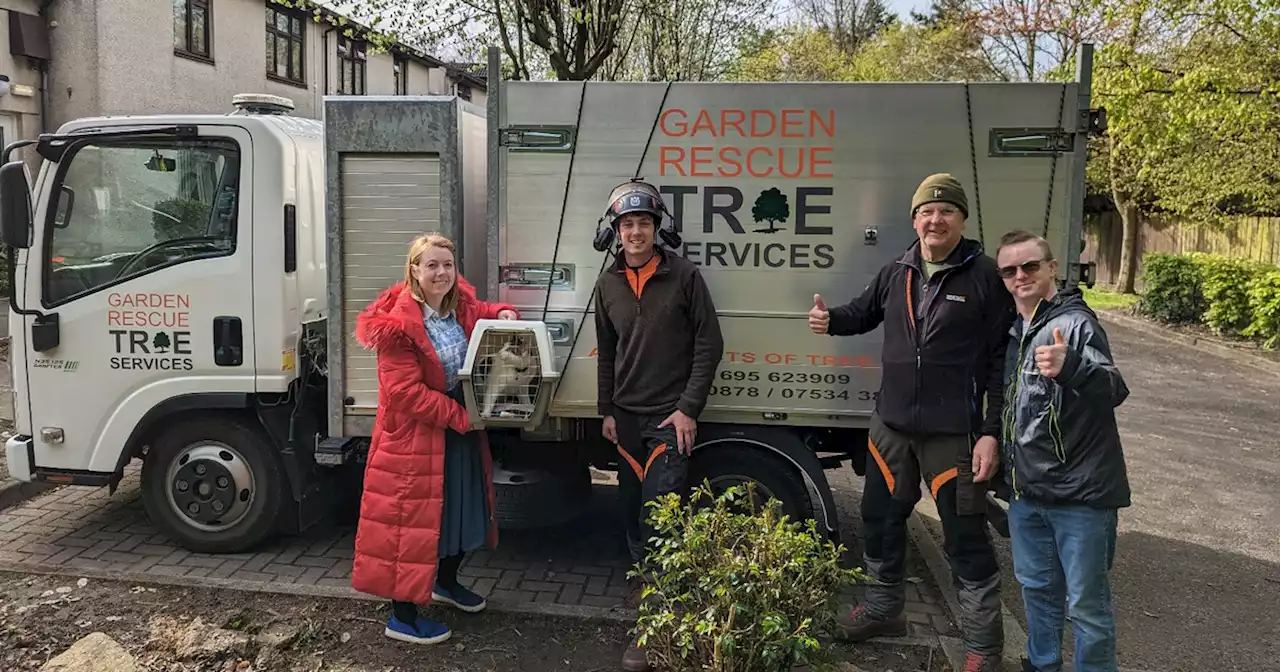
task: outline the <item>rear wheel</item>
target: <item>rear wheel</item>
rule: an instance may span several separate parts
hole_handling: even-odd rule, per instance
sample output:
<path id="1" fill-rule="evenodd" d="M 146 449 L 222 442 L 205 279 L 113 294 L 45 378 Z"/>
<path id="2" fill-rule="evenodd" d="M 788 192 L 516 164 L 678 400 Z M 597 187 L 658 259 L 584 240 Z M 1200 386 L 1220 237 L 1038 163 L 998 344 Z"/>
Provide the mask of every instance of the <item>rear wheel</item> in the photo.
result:
<path id="1" fill-rule="evenodd" d="M 223 553 L 241 552 L 258 544 L 274 532 L 284 499 L 286 485 L 282 470 L 267 439 L 253 426 L 231 417 L 219 417 L 174 423 L 152 441 L 143 463 L 142 474 L 143 502 L 149 517 L 162 531 L 183 547 L 196 552 Z"/>
<path id="2" fill-rule="evenodd" d="M 781 503 L 783 512 L 794 521 L 801 521 L 813 516 L 813 508 L 808 491 L 796 467 L 788 461 L 763 449 L 746 444 L 735 446 L 720 446 L 694 451 L 690 472 L 690 486 L 694 488 L 703 485 L 704 479 L 709 481 L 713 494 L 718 495 L 733 486 L 753 482 L 758 503 L 762 504 L 770 498 L 777 498 Z"/>

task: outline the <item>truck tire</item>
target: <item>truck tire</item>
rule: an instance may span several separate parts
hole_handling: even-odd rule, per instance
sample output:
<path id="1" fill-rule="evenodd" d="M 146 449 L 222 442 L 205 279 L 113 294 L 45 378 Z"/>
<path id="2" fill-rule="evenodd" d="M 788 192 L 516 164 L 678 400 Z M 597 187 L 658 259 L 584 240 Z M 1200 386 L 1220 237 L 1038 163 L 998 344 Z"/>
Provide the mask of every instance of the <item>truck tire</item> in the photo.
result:
<path id="1" fill-rule="evenodd" d="M 230 416 L 177 421 L 151 440 L 142 468 L 143 503 L 150 518 L 168 537 L 192 552 L 235 553 L 250 549 L 274 533 L 287 486 L 281 466 L 268 440 L 252 425 Z"/>
<path id="2" fill-rule="evenodd" d="M 772 496 L 781 502 L 783 512 L 794 521 L 803 521 L 813 516 L 813 506 L 808 491 L 797 468 L 788 461 L 766 449 L 747 444 L 721 445 L 694 451 L 689 476 L 689 484 L 692 489 L 703 485 L 704 479 L 710 481 L 713 493 L 717 494 L 730 486 L 743 484 L 747 481 L 755 481 L 757 495 Z"/>

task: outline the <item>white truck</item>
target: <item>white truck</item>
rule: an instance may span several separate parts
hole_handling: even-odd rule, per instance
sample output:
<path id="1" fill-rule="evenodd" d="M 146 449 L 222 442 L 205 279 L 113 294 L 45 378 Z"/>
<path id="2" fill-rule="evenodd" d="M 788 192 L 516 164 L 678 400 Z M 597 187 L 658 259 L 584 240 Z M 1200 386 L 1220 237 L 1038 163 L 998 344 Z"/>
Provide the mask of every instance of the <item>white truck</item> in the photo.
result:
<path id="1" fill-rule="evenodd" d="M 378 394 L 373 355 L 353 342 L 355 314 L 380 291 L 402 278 L 407 241 L 420 231 L 439 230 L 457 241 L 461 270 L 484 297 L 516 304 L 541 346 L 537 412 L 522 421 L 488 418 L 498 469 L 499 521 L 508 527 L 550 524 L 580 513 L 592 489 L 587 465 L 616 470 L 617 453 L 599 434 L 592 285 L 609 257 L 592 244 L 610 189 L 637 175 L 661 187 L 684 242 L 678 252 L 701 267 L 717 304 L 727 348 L 699 428 L 691 478 L 721 486 L 752 479 L 796 516 L 812 516 L 834 537 L 839 527 L 824 469 L 865 466 L 866 428 L 878 390 L 880 332 L 856 338 L 814 337 L 804 322 L 815 292 L 839 302 L 859 292 L 879 267 L 911 244 L 908 201 L 923 175 L 947 170 L 964 180 L 972 206 L 966 233 L 989 246 L 1012 227 L 1043 232 L 1062 254 L 1062 282 L 1091 281 L 1080 263 L 1086 136 L 1103 131 L 1105 116 L 1090 107 L 1091 46 L 1084 46 L 1074 83 L 649 83 L 500 81 L 498 51 L 490 50 L 487 110 L 450 96 L 326 97 L 323 121 L 293 117 L 287 99 L 242 95 L 233 113 L 89 118 L 67 123 L 55 133 L 6 146 L 0 171 L 0 221 L 11 273 L 10 323 L 16 434 L 5 446 L 9 474 L 21 480 L 115 488 L 131 460 L 142 459 L 142 496 L 152 521 L 185 548 L 208 552 L 240 552 L 275 534 L 300 530 L 356 499 Z M 30 144 L 43 160 L 35 177 L 10 152 Z"/>

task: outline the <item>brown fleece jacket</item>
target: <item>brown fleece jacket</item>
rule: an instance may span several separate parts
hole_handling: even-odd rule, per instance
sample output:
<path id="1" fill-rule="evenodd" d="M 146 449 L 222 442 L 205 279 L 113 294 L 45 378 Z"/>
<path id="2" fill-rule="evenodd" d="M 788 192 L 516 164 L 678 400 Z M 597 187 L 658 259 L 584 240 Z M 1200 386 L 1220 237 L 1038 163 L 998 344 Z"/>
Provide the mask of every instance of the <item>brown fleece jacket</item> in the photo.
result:
<path id="1" fill-rule="evenodd" d="M 709 290 L 694 263 L 661 250 L 641 269 L 628 269 L 623 255 L 597 278 L 595 316 L 598 345 L 598 412 L 603 416 L 611 416 L 616 408 L 639 414 L 668 414 L 677 409 L 696 419 L 704 408 L 716 370 L 723 356 L 723 340 L 716 311 Z"/>

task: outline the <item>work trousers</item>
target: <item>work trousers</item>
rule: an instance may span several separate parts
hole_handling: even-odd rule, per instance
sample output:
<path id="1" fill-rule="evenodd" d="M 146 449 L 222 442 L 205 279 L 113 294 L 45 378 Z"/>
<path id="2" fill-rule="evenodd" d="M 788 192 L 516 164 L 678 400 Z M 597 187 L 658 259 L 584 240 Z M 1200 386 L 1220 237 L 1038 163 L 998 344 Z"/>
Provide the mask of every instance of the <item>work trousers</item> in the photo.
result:
<path id="1" fill-rule="evenodd" d="M 946 551 L 960 602 L 962 635 L 968 651 L 983 654 L 1001 654 L 1003 646 L 1003 629 L 999 596 L 1000 576 L 994 550 L 987 532 L 985 483 L 973 483 L 972 463 L 973 437 L 966 435 L 915 435 L 899 433 L 884 425 L 878 416 L 873 416 L 868 441 L 868 460 L 862 506 L 865 540 L 864 561 L 872 582 L 866 587 L 864 604 L 872 615 L 882 618 L 897 616 L 903 610 L 905 600 L 904 571 L 906 544 L 906 521 L 920 497 L 921 480 L 927 483 L 941 517 Z"/>
<path id="2" fill-rule="evenodd" d="M 652 545 L 649 540 L 655 535 L 647 520 L 650 510 L 646 504 L 665 494 L 675 492 L 685 497 L 689 458 L 678 451 L 677 437 L 674 426 L 658 427 L 671 413 L 650 415 L 634 414 L 617 408 L 614 413 L 618 437 L 618 450 L 621 458 L 618 472 L 619 490 L 628 546 L 632 561 L 643 564 Z"/>

